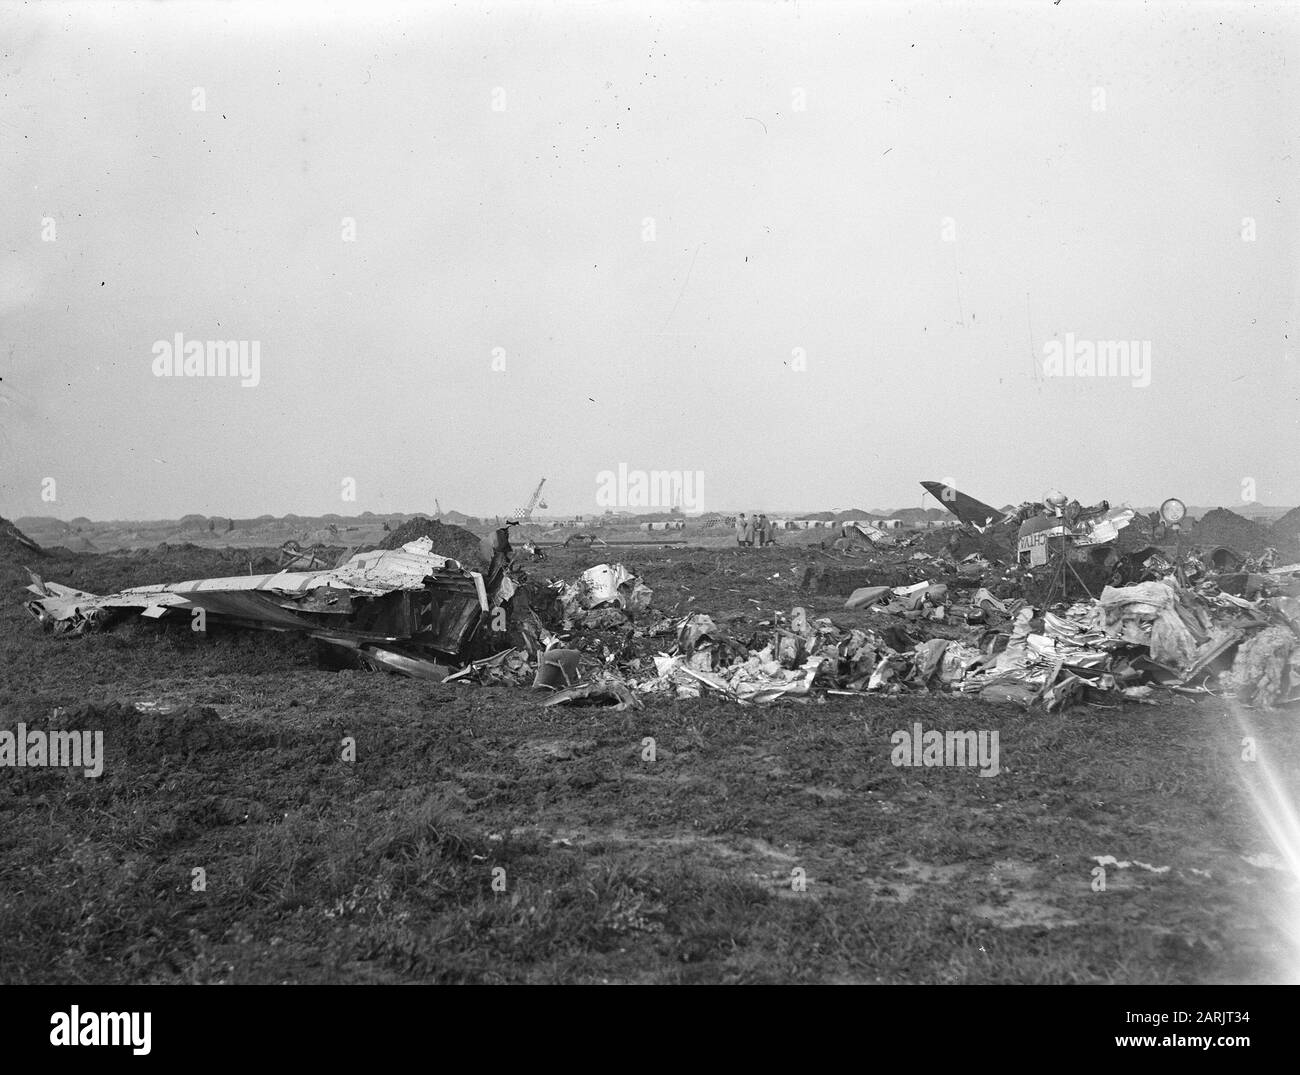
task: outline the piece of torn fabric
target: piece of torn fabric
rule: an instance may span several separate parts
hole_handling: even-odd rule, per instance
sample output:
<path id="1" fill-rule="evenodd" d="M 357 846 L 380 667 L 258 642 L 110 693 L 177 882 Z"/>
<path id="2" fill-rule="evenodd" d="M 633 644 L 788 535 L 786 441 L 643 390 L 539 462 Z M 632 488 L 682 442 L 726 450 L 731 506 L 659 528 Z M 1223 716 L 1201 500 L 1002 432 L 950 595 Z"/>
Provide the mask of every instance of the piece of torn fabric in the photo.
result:
<path id="1" fill-rule="evenodd" d="M 1288 700 L 1290 693 L 1290 668 L 1292 652 L 1296 647 L 1296 637 L 1288 627 L 1273 626 L 1263 630 L 1239 646 L 1236 659 L 1230 671 L 1223 678 L 1224 687 L 1240 702 L 1272 708 Z"/>
<path id="2" fill-rule="evenodd" d="M 1198 642 L 1177 609 L 1178 595 L 1173 586 L 1163 582 L 1145 582 L 1126 587 L 1105 587 L 1100 598 L 1102 625 L 1109 636 L 1131 643 L 1148 645 L 1153 658 L 1160 663 L 1181 669 L 1190 667 L 1196 659 Z"/>

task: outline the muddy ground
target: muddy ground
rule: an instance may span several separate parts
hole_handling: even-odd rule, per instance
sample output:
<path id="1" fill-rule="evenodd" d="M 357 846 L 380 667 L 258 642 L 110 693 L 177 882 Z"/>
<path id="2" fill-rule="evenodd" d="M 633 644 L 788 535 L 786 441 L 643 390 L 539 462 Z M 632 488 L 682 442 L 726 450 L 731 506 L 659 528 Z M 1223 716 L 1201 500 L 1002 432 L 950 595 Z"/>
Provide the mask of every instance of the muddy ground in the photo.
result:
<path id="1" fill-rule="evenodd" d="M 319 671 L 311 646 L 281 635 L 191 632 L 138 623 L 78 639 L 47 636 L 21 608 L 23 571 L 0 563 L 0 725 L 103 729 L 108 759 L 99 779 L 52 769 L 0 769 L 0 980 L 7 982 L 919 982 L 1172 983 L 1294 981 L 1300 960 L 1284 929 L 1295 924 L 1296 888 L 1248 803 L 1266 760 L 1289 788 L 1300 787 L 1300 737 L 1295 712 L 1233 714 L 1222 701 L 1076 708 L 1049 717 L 964 697 L 841 698 L 749 708 L 720 701 L 651 702 L 641 713 L 543 706 L 528 690 L 420 682 L 379 673 Z M 740 629 L 799 604 L 846 625 L 889 622 L 878 613 L 843 612 L 843 597 L 801 588 L 807 566 L 855 566 L 823 549 L 620 550 L 618 557 L 643 574 L 663 612 L 706 611 Z M 173 549 L 165 553 L 89 555 L 41 561 L 46 578 L 103 593 L 128 585 L 247 571 L 248 551 Z M 984 779 L 972 769 L 894 767 L 889 736 L 918 722 L 929 728 L 998 731 L 1001 773 Z M 554 551 L 536 570 L 569 578 L 611 553 Z M 1133 863 L 1106 867 L 1102 891 L 1095 855 Z M 1258 760 L 1243 761 L 1245 736 L 1254 737 Z M 135 702 L 158 702 L 165 711 L 138 713 Z"/>

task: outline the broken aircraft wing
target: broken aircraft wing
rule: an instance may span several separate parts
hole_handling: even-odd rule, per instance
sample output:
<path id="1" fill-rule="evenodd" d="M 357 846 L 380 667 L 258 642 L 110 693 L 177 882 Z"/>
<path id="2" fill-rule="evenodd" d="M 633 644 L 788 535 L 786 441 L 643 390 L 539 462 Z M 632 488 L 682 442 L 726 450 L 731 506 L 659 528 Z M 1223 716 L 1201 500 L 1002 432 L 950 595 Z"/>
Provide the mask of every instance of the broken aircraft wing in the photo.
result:
<path id="1" fill-rule="evenodd" d="M 333 570 L 208 579 L 131 588 L 109 596 L 92 595 L 34 577 L 27 609 L 55 632 L 81 633 L 108 621 L 118 611 L 133 611 L 153 619 L 174 611 L 188 614 L 199 608 L 214 622 L 249 628 L 303 632 L 326 641 L 347 639 L 356 642 L 401 642 L 456 656 L 478 626 L 480 615 L 490 609 L 483 575 L 462 568 L 458 562 L 432 553 L 428 537 L 397 549 L 358 553 Z"/>

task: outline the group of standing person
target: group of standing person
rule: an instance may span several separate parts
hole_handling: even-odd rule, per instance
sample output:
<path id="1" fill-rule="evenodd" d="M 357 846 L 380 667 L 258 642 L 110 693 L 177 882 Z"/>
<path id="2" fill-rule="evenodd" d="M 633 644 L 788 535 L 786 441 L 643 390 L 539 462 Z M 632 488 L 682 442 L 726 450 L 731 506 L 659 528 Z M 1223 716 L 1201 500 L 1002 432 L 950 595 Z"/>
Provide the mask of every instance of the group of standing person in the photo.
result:
<path id="1" fill-rule="evenodd" d="M 742 547 L 753 547 L 756 543 L 760 547 L 775 544 L 775 535 L 773 526 L 765 514 L 755 514 L 748 517 L 742 513 L 737 517 L 735 525 L 738 545 Z"/>

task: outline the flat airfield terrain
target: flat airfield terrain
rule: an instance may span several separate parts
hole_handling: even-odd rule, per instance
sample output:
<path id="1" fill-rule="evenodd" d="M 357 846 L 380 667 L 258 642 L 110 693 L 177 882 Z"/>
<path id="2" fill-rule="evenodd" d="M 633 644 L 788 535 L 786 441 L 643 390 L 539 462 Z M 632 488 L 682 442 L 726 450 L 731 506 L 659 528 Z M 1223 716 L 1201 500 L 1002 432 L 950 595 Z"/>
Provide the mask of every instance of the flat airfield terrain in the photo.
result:
<path id="1" fill-rule="evenodd" d="M 102 777 L 34 768 L 0 770 L 0 980 L 22 982 L 1198 983 L 1295 981 L 1295 888 L 1250 801 L 1266 763 L 1286 788 L 1300 787 L 1300 730 L 1294 712 L 1235 711 L 1219 698 L 1195 703 L 1164 693 L 1159 705 L 1079 706 L 1051 716 L 950 694 L 836 697 L 758 707 L 716 699 L 650 700 L 640 712 L 552 706 L 527 688 L 423 682 L 375 672 L 319 670 L 312 645 L 288 636 L 130 622 L 79 639 L 46 635 L 22 607 L 26 574 L 17 560 L 0 564 L 0 727 L 102 728 L 107 756 Z M 528 571 L 571 580 L 584 567 L 618 558 L 643 577 L 664 615 L 704 611 L 740 630 L 798 605 L 848 626 L 889 621 L 801 588 L 803 569 L 837 560 L 826 549 L 556 549 Z M 103 594 L 131 585 L 248 572 L 249 550 L 172 548 L 165 551 L 57 556 L 30 562 L 45 578 Z M 895 767 L 889 737 L 920 722 L 924 728 L 998 731 L 1001 772 L 981 778 L 974 769 Z M 1243 738 L 1253 739 L 1260 761 L 1243 760 Z M 345 739 L 355 739 L 355 761 L 343 761 Z"/>

